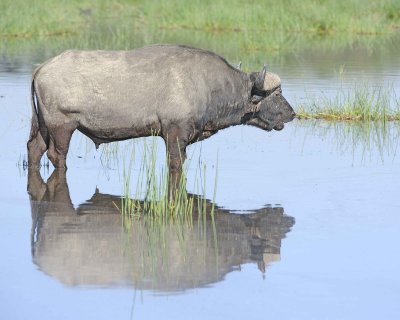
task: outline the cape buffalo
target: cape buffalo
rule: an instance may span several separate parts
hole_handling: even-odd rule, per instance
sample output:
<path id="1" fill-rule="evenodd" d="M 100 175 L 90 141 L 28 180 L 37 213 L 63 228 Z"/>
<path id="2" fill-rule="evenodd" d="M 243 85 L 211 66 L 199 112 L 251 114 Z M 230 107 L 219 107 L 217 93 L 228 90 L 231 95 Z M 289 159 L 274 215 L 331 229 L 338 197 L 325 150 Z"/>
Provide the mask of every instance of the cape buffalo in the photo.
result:
<path id="1" fill-rule="evenodd" d="M 264 69 L 260 72 L 246 73 L 233 67 L 223 58 L 214 53 L 205 50 L 179 45 L 154 45 L 129 51 L 90 51 L 68 50 L 42 64 L 34 71 L 31 86 L 33 116 L 28 146 L 28 166 L 39 166 L 41 157 L 47 149 L 47 156 L 56 168 L 65 168 L 67 154 L 71 137 L 76 129 L 86 135 L 98 146 L 103 143 L 153 135 L 160 135 L 166 142 L 170 173 L 179 173 L 186 156 L 186 146 L 209 137 L 221 129 L 240 124 L 252 125 L 268 131 L 282 129 L 285 122 L 291 121 L 296 114 L 281 93 L 280 77 Z"/>

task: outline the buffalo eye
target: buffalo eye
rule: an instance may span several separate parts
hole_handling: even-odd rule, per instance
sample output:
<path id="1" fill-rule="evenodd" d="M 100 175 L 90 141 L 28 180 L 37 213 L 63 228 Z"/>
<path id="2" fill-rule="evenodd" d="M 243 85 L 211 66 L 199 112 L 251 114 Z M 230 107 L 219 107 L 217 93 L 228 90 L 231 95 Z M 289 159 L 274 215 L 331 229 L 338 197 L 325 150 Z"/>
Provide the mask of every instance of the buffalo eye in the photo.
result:
<path id="1" fill-rule="evenodd" d="M 282 93 L 282 89 L 283 88 L 279 87 L 275 90 L 275 96 L 280 96 Z"/>

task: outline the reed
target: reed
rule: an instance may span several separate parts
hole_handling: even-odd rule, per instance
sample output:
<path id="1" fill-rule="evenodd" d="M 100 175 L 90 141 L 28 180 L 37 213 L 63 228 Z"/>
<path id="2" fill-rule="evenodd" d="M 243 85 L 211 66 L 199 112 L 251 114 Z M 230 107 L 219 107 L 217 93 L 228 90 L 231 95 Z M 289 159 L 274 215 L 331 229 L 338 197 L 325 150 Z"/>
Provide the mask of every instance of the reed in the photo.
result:
<path id="1" fill-rule="evenodd" d="M 332 95 L 324 95 L 311 99 L 310 103 L 299 107 L 297 111 L 297 117 L 300 119 L 320 119 L 332 121 L 388 121 L 400 121 L 400 100 L 393 87 L 385 87 L 381 86 L 375 87 L 366 84 L 355 85 L 351 90 L 342 88 L 338 90 L 336 94 Z"/>
<path id="2" fill-rule="evenodd" d="M 209 211 L 209 208 L 206 204 L 206 165 L 196 169 L 195 177 L 193 183 L 193 189 L 198 194 L 202 193 L 202 196 L 198 196 L 194 197 L 189 195 L 186 190 L 187 178 L 187 172 L 191 162 L 186 160 L 183 170 L 180 181 L 175 188 L 171 188 L 170 177 L 165 164 L 160 164 L 158 160 L 158 145 L 155 136 L 150 139 L 144 139 L 143 146 L 139 163 L 135 165 L 135 148 L 126 162 L 123 162 L 123 195 L 121 199 L 121 203 L 120 210 L 125 222 L 133 221 L 132 219 L 144 217 L 159 221 L 166 221 L 177 220 L 191 224 L 193 217 L 194 208 L 196 208 L 196 213 L 201 216 L 209 214 L 213 215 L 214 209 L 213 205 Z M 216 186 L 216 180 L 215 178 L 214 193 L 215 198 Z"/>

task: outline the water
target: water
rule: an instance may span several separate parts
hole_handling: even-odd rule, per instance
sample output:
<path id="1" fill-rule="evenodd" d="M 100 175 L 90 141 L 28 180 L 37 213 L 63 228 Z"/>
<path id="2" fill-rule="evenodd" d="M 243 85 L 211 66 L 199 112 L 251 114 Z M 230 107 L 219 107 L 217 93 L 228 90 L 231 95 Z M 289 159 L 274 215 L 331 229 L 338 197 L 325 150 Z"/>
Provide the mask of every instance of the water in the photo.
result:
<path id="1" fill-rule="evenodd" d="M 207 163 L 207 199 L 213 199 L 215 170 L 218 166 L 215 222 L 208 220 L 195 221 L 192 228 L 175 224 L 159 228 L 137 221 L 128 234 L 122 227 L 121 217 L 113 204 L 122 193 L 122 159 L 109 159 L 78 134 L 73 137 L 66 176 L 52 176 L 52 169 L 42 169 L 41 176 L 30 176 L 30 184 L 36 186 L 30 197 L 27 192 L 28 173 L 20 166 L 26 157 L 25 146 L 30 126 L 30 65 L 8 70 L 2 65 L 0 79 L 0 163 L 0 230 L 1 274 L 0 302 L 3 319 L 76 319 L 85 318 L 108 319 L 171 319 L 242 319 L 249 316 L 269 316 L 276 319 L 394 319 L 400 318 L 400 261 L 398 251 L 400 221 L 398 192 L 400 185 L 399 129 L 397 124 L 374 127 L 293 121 L 283 131 L 267 133 L 251 127 L 229 128 L 201 143 L 191 146 L 188 152 L 192 164 L 189 170 L 188 192 L 195 192 L 192 185 L 198 161 Z M 335 90 L 340 85 L 333 71 L 344 63 L 349 71 L 346 79 L 351 82 L 365 76 L 374 84 L 390 81 L 399 90 L 400 62 L 396 51 L 385 62 L 372 54 L 356 59 L 345 52 L 337 57 L 328 55 L 320 61 L 307 55 L 286 60 L 273 68 L 284 78 L 284 93 L 293 104 L 306 98 L 307 91 Z M 293 68 L 295 59 L 303 61 L 301 72 Z M 132 144 L 119 144 L 119 156 Z M 165 159 L 163 145 L 159 143 L 160 162 Z"/>

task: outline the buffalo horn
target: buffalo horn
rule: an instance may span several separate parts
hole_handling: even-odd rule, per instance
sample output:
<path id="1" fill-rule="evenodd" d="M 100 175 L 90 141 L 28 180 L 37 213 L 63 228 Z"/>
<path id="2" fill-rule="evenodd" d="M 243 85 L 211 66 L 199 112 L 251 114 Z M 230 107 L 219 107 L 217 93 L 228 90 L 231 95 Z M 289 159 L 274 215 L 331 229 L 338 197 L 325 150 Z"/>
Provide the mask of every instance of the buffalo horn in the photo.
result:
<path id="1" fill-rule="evenodd" d="M 265 64 L 261 72 L 257 74 L 257 76 L 255 80 L 255 87 L 260 90 L 264 90 L 265 78 L 267 72 L 267 68 Z"/>

